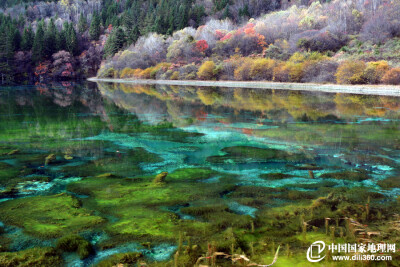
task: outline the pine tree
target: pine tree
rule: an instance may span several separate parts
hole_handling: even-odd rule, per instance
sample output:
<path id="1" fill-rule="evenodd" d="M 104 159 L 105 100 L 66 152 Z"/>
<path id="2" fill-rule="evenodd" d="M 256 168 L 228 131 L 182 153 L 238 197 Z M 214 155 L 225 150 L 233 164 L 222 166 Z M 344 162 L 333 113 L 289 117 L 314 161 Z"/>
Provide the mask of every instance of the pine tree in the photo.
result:
<path id="1" fill-rule="evenodd" d="M 78 24 L 78 30 L 80 34 L 84 33 L 87 29 L 87 22 L 86 18 L 83 13 L 80 16 Z"/>
<path id="2" fill-rule="evenodd" d="M 70 55 L 77 55 L 78 53 L 78 42 L 75 29 L 74 28 L 72 24 L 72 23 L 68 25 L 66 33 L 66 50 L 72 54 Z"/>
<path id="3" fill-rule="evenodd" d="M 14 52 L 20 50 L 21 46 L 21 40 L 22 38 L 20 33 L 17 27 L 14 26 L 10 28 L 10 33 L 9 33 L 11 38 L 11 42 L 12 48 Z"/>
<path id="4" fill-rule="evenodd" d="M 33 41 L 35 36 L 31 26 L 27 27 L 29 28 L 25 28 L 23 34 L 21 44 L 21 49 L 24 51 L 28 51 L 32 49 Z"/>
<path id="5" fill-rule="evenodd" d="M 35 36 L 32 49 L 32 61 L 35 63 L 37 63 L 43 60 L 45 55 L 44 48 L 44 22 L 42 21 L 41 20 L 38 24 L 37 30 Z"/>
<path id="6" fill-rule="evenodd" d="M 14 52 L 13 54 L 12 40 L 9 29 L 4 25 L 0 28 L 0 34 L 3 38 L 0 38 L 0 75 L 1 83 L 3 84 L 11 82 L 13 79 L 13 58 Z"/>
<path id="7" fill-rule="evenodd" d="M 100 18 L 97 13 L 94 13 L 93 16 L 90 26 L 89 31 L 90 39 L 93 40 L 98 40 L 100 35 Z"/>
<path id="8" fill-rule="evenodd" d="M 47 58 L 51 57 L 57 50 L 57 39 L 56 41 L 57 30 L 53 19 L 51 19 L 45 33 L 44 38 L 44 52 Z"/>
<path id="9" fill-rule="evenodd" d="M 66 31 L 62 30 L 58 32 L 57 31 L 56 39 L 56 43 L 57 51 L 64 50 L 66 50 L 66 43 L 65 32 Z"/>
<path id="10" fill-rule="evenodd" d="M 117 27 L 119 28 L 114 28 L 106 42 L 104 49 L 105 56 L 112 56 L 120 50 L 124 45 L 126 41 L 125 33 L 121 27 Z"/>
<path id="11" fill-rule="evenodd" d="M 229 8 L 229 4 L 227 4 L 224 10 L 222 17 L 223 19 L 230 18 L 231 16 L 231 14 Z"/>

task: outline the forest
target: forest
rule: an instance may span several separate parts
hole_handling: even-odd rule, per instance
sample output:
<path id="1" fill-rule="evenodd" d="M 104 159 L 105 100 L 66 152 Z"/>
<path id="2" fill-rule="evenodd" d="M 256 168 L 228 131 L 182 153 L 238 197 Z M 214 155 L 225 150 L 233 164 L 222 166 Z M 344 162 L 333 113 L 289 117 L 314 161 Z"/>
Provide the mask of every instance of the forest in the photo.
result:
<path id="1" fill-rule="evenodd" d="M 42 2 L 25 0 L 3 0 L 0 12 L 0 32 L 5 38 L 0 39 L 0 71 L 2 83 L 13 83 L 52 80 L 79 79 L 93 76 L 119 78 L 147 79 L 258 80 L 285 82 L 303 82 L 361 84 L 400 84 L 399 54 L 400 24 L 396 18 L 400 16 L 400 1 L 370 0 L 344 1 L 226 0 L 162 0 L 158 1 L 128 0 L 67 0 Z"/>

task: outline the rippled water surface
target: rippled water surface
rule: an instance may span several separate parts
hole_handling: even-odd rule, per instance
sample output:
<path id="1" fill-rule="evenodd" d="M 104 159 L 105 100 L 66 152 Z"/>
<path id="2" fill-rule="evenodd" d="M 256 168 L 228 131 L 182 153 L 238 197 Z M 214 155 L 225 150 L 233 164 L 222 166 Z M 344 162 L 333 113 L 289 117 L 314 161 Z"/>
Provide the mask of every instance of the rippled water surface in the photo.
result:
<path id="1" fill-rule="evenodd" d="M 400 99 L 392 97 L 313 93 L 300 91 L 109 84 L 64 84 L 0 88 L 0 260 L 17 255 L 39 259 L 47 248 L 57 247 L 52 253 L 55 263 L 66 266 L 110 266 L 119 262 L 134 263 L 132 251 L 142 253 L 140 261 L 152 265 L 171 266 L 176 250 L 180 251 L 182 266 L 191 266 L 212 247 L 220 251 L 250 255 L 259 262 L 271 260 L 279 243 L 288 254 L 283 265 L 306 260 L 303 253 L 310 243 L 318 239 L 337 238 L 351 238 L 342 218 L 347 217 L 384 232 L 388 224 L 395 220 L 398 207 L 400 146 Z M 93 248 L 88 255 L 80 255 L 78 247 L 65 249 L 59 239 L 77 238 L 77 234 L 87 240 Z M 328 217 L 336 221 L 332 234 L 327 233 L 325 222 Z M 388 232 L 385 238 L 392 240 L 399 232 Z M 158 181 L 156 175 L 168 171 L 163 181 Z"/>

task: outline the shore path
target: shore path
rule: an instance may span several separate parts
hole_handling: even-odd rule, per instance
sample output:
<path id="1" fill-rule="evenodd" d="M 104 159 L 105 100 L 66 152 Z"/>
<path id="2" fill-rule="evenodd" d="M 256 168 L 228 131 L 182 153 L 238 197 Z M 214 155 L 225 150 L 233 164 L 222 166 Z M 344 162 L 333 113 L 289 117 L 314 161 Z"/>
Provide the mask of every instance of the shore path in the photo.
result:
<path id="1" fill-rule="evenodd" d="M 117 83 L 140 84 L 148 84 L 169 85 L 192 86 L 206 86 L 208 87 L 213 86 L 224 87 L 247 88 L 273 89 L 307 91 L 319 92 L 336 93 L 357 94 L 391 96 L 400 96 L 400 86 L 388 85 L 348 85 L 326 84 L 304 83 L 288 83 L 274 82 L 252 81 L 213 81 L 191 80 L 145 80 L 123 79 L 101 78 L 90 78 L 87 80 L 94 82 L 110 82 Z"/>

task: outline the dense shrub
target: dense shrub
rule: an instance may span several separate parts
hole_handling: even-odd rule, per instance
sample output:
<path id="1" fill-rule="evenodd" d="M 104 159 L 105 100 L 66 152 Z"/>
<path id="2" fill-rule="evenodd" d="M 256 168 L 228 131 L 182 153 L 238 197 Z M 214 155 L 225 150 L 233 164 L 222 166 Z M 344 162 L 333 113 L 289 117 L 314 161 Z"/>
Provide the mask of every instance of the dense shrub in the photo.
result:
<path id="1" fill-rule="evenodd" d="M 366 82 L 363 74 L 366 67 L 365 63 L 362 61 L 354 61 L 348 60 L 350 61 L 345 61 L 339 65 L 336 75 L 336 77 L 337 83 L 342 84 L 362 84 Z"/>
<path id="2" fill-rule="evenodd" d="M 204 80 L 210 80 L 214 78 L 215 64 L 213 61 L 205 61 L 200 67 L 197 73 L 198 78 Z"/>
<path id="3" fill-rule="evenodd" d="M 240 80 L 244 81 L 249 80 L 251 79 L 250 70 L 252 69 L 253 65 L 253 60 L 249 58 L 241 58 L 238 63 L 238 65 L 234 71 L 234 76 L 235 80 Z"/>
<path id="4" fill-rule="evenodd" d="M 336 51 L 340 49 L 347 41 L 347 36 L 340 34 L 334 34 L 328 31 L 318 31 L 315 30 L 311 31 L 307 31 L 300 34 L 294 36 L 292 42 L 295 42 L 297 47 L 302 49 L 321 52 L 328 51 Z"/>
<path id="5" fill-rule="evenodd" d="M 193 80 L 197 78 L 198 66 L 197 66 L 193 64 L 187 64 L 189 65 L 185 65 L 180 68 L 179 69 L 179 75 L 180 79 L 187 80 Z"/>
<path id="6" fill-rule="evenodd" d="M 234 62 L 231 60 L 227 60 L 223 62 L 219 77 L 220 80 L 234 80 L 234 71 L 236 66 Z"/>
<path id="7" fill-rule="evenodd" d="M 120 78 L 133 78 L 135 77 L 134 73 L 135 75 L 135 71 L 133 69 L 126 67 L 128 68 L 125 68 L 121 71 L 120 76 Z"/>
<path id="8" fill-rule="evenodd" d="M 259 58 L 260 59 L 255 59 L 251 67 L 250 71 L 250 75 L 253 81 L 254 80 L 265 80 L 272 81 L 273 77 L 273 68 L 274 68 L 276 64 L 275 60 L 271 59 Z"/>
<path id="9" fill-rule="evenodd" d="M 289 80 L 289 76 L 290 70 L 286 63 L 282 62 L 280 62 L 273 70 L 273 80 L 279 82 L 288 82 Z"/>
<path id="10" fill-rule="evenodd" d="M 389 64 L 385 61 L 379 61 L 375 62 L 368 62 L 365 70 L 363 75 L 366 82 L 372 84 L 377 84 L 381 82 L 382 78 L 389 69 Z"/>
<path id="11" fill-rule="evenodd" d="M 108 68 L 109 67 L 104 67 L 100 69 L 98 73 L 98 77 L 105 78 L 117 78 L 118 76 L 118 71 L 116 70 L 112 67 Z"/>
<path id="12" fill-rule="evenodd" d="M 179 72 L 178 71 L 174 71 L 170 77 L 170 80 L 178 80 L 179 78 Z"/>
<path id="13" fill-rule="evenodd" d="M 307 64 L 304 68 L 303 76 L 302 81 L 303 82 L 310 83 L 308 82 L 317 83 L 336 83 L 336 76 L 335 76 L 339 64 L 336 62 L 332 60 L 326 59 L 327 60 L 318 61 L 313 64 Z"/>
<path id="14" fill-rule="evenodd" d="M 400 83 L 400 68 L 392 68 L 391 70 L 387 71 L 385 75 L 382 78 L 383 83 L 388 84 L 399 85 Z"/>
<path id="15" fill-rule="evenodd" d="M 287 62 L 286 65 L 289 71 L 289 81 L 292 82 L 301 82 L 301 81 L 303 77 L 303 69 L 304 63 L 297 63 Z"/>

